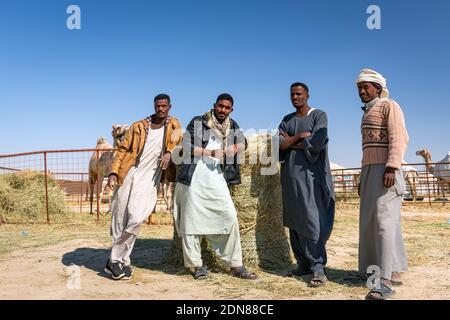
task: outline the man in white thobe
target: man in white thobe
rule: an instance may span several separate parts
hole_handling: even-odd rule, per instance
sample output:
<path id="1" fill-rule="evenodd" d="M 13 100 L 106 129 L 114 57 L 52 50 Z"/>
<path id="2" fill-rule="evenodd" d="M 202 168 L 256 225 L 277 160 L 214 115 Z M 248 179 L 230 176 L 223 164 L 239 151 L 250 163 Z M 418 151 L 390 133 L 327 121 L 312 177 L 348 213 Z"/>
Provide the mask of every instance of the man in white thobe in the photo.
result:
<path id="1" fill-rule="evenodd" d="M 207 238 L 216 255 L 226 266 L 230 267 L 230 274 L 243 279 L 256 279 L 256 275 L 246 269 L 243 265 L 238 221 L 237 214 L 228 188 L 228 184 L 240 184 L 239 166 L 237 162 L 237 154 L 245 149 L 245 139 L 236 122 L 228 117 L 233 109 L 233 98 L 228 94 L 222 94 L 217 99 L 213 109 L 203 115 L 193 118 L 186 131 L 183 144 L 184 160 L 178 175 L 175 191 L 174 217 L 176 230 L 182 239 L 182 244 L 184 263 L 187 268 L 194 268 L 194 279 L 205 279 L 207 275 L 207 268 L 203 264 L 201 253 L 201 244 L 203 237 Z"/>
<path id="2" fill-rule="evenodd" d="M 156 205 L 159 185 L 163 171 L 166 175 L 170 168 L 175 168 L 170 162 L 172 150 L 181 139 L 177 137 L 176 130 L 181 129 L 178 120 L 167 115 L 171 107 L 169 95 L 162 94 L 155 97 L 155 114 L 133 124 L 122 142 L 112 165 L 112 172 L 109 177 L 108 185 L 113 189 L 118 183 L 120 187 L 115 192 L 112 201 L 111 214 L 112 212 L 111 233 L 113 241 L 110 257 L 104 270 L 115 280 L 131 278 L 132 272 L 130 256 L 134 246 L 141 225 L 153 211 Z"/>

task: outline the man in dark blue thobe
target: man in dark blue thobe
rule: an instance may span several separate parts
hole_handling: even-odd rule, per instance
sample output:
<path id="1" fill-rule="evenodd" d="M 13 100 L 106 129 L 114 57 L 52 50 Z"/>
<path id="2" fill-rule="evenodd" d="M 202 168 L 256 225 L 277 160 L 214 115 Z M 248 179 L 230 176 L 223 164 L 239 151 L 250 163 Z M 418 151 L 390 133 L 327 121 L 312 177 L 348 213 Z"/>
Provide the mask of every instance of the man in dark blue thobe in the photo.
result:
<path id="1" fill-rule="evenodd" d="M 280 144 L 281 179 L 283 202 L 283 225 L 289 228 L 291 246 L 298 264 L 297 269 L 291 272 L 290 276 L 314 275 L 308 285 L 315 287 L 324 285 L 327 280 L 325 273 L 325 266 L 327 262 L 327 257 L 325 245 L 331 233 L 334 219 L 335 201 L 327 149 L 328 140 L 327 127 L 327 116 L 324 111 L 312 108 L 308 105 L 309 90 L 306 84 L 294 82 L 291 86 L 291 100 L 296 111 L 284 117 L 279 127 Z"/>

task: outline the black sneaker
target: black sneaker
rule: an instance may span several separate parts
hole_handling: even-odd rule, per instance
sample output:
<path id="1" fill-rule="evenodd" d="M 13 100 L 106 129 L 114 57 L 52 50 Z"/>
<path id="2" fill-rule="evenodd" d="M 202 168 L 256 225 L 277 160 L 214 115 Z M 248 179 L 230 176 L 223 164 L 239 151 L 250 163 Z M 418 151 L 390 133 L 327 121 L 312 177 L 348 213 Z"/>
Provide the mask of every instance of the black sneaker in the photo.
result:
<path id="1" fill-rule="evenodd" d="M 132 278 L 133 272 L 132 267 L 130 266 L 123 266 L 123 270 L 125 274 L 124 278 L 123 276 L 122 279 L 123 280 L 130 280 Z"/>
<path id="2" fill-rule="evenodd" d="M 133 268 L 132 270 L 131 266 L 123 266 L 123 271 L 125 272 L 125 276 L 121 279 L 124 280 L 130 280 L 133 275 Z"/>
<path id="3" fill-rule="evenodd" d="M 111 275 L 114 280 L 119 280 L 125 276 L 125 272 L 121 264 L 118 262 L 111 263 L 111 262 L 109 259 L 104 270 L 105 272 Z"/>

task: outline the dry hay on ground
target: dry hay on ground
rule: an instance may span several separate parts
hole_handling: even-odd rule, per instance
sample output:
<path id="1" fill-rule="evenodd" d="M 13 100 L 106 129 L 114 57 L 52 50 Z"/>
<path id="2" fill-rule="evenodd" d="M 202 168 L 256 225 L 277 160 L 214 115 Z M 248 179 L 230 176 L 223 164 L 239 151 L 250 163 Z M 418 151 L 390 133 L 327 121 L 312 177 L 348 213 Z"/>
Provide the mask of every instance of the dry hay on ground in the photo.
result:
<path id="1" fill-rule="evenodd" d="M 45 199 L 45 178 L 44 174 L 34 171 L 22 171 L 17 173 L 5 174 L 0 175 L 0 216 L 3 216 L 6 221 L 21 219 L 34 219 L 46 214 Z M 60 215 L 66 213 L 64 201 L 64 194 L 60 187 L 52 177 L 48 177 L 48 193 L 49 213 L 52 215 Z"/>

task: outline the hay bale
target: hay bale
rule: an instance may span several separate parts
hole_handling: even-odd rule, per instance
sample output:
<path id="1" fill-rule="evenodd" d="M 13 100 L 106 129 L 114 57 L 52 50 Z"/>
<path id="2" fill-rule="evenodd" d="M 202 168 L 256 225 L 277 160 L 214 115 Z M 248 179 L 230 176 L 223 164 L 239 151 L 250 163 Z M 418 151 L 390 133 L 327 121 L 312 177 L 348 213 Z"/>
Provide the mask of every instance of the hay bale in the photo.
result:
<path id="1" fill-rule="evenodd" d="M 230 190 L 238 215 L 243 256 L 243 261 L 246 266 L 256 266 L 266 269 L 273 269 L 285 267 L 291 263 L 290 249 L 285 229 L 282 224 L 282 204 L 281 189 L 278 164 L 268 165 L 264 158 L 264 153 L 270 157 L 273 151 L 271 136 L 267 135 L 255 135 L 248 137 L 249 145 L 245 153 L 245 163 L 241 165 L 241 185 L 231 186 Z M 178 265 L 183 264 L 181 244 L 181 240 L 174 230 L 174 240 L 167 261 L 174 264 Z M 206 241 L 202 242 L 202 256 L 205 265 L 211 268 L 221 268 L 220 264 Z M 271 171 L 272 175 L 264 175 L 264 169 Z"/>
<path id="2" fill-rule="evenodd" d="M 15 173 L 0 175 L 0 216 L 4 217 L 6 221 L 18 218 L 31 219 L 35 219 L 40 217 L 46 215 L 45 200 L 45 176 L 41 173 L 33 171 L 23 171 Z M 48 177 L 49 214 L 53 215 L 66 213 L 64 201 L 64 193 L 52 177 Z"/>

